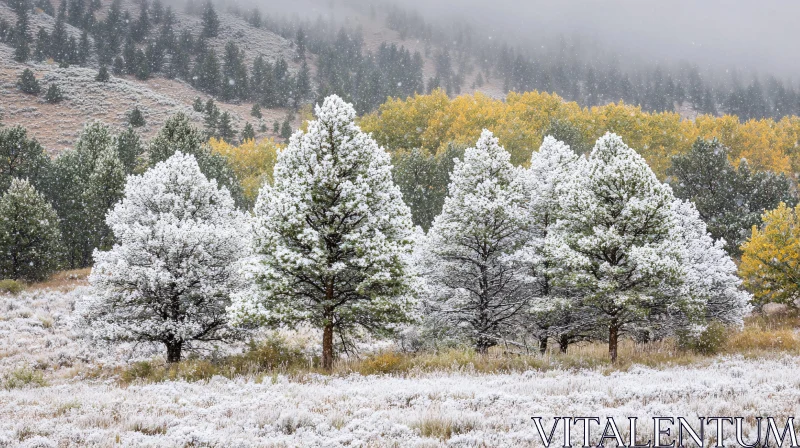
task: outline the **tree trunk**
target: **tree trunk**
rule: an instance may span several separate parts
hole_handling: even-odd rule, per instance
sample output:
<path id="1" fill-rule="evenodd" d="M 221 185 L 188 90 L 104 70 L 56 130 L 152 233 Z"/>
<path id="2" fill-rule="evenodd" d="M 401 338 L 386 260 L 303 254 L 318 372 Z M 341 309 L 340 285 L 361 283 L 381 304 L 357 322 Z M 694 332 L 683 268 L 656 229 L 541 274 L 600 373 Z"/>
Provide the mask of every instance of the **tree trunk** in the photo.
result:
<path id="1" fill-rule="evenodd" d="M 322 361 L 322 365 L 323 369 L 327 371 L 331 371 L 333 366 L 333 322 L 329 322 L 324 326 L 323 333 L 323 340 Z"/>
<path id="2" fill-rule="evenodd" d="M 541 355 L 545 355 L 547 350 L 548 339 L 547 336 L 545 336 L 539 338 L 539 350 Z"/>
<path id="3" fill-rule="evenodd" d="M 172 341 L 170 342 L 165 342 L 167 349 L 167 363 L 175 363 L 181 361 L 181 354 L 183 341 Z"/>
<path id="4" fill-rule="evenodd" d="M 616 322 L 612 322 L 609 328 L 609 353 L 612 363 L 616 363 L 617 359 L 618 337 L 618 327 Z"/>
<path id="5" fill-rule="evenodd" d="M 559 337 L 559 349 L 562 354 L 566 354 L 568 349 L 569 341 L 568 337 L 563 335 Z"/>

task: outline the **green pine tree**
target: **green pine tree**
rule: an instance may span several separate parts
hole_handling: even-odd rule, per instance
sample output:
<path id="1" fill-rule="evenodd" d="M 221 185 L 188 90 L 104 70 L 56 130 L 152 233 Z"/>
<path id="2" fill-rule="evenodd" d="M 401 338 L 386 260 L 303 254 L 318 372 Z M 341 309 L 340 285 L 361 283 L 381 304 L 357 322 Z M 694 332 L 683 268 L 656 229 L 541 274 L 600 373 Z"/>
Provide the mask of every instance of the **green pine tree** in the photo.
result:
<path id="1" fill-rule="evenodd" d="M 133 127 L 128 127 L 118 135 L 116 141 L 116 146 L 117 154 L 122 164 L 126 174 L 131 174 L 135 172 L 139 163 L 140 156 L 145 152 L 140 139 Z"/>
<path id="2" fill-rule="evenodd" d="M 219 19 L 213 5 L 210 0 L 206 2 L 202 15 L 202 36 L 206 38 L 211 38 L 216 37 L 219 33 Z"/>
<path id="3" fill-rule="evenodd" d="M 113 243 L 113 236 L 105 221 L 106 214 L 123 196 L 126 175 L 125 170 L 114 147 L 109 147 L 98 156 L 93 171 L 87 180 L 87 184 L 82 196 L 83 202 L 85 204 L 88 223 L 88 233 L 91 237 L 92 247 L 107 250 Z"/>
<path id="4" fill-rule="evenodd" d="M 125 65 L 124 61 L 121 56 L 116 56 L 114 59 L 112 67 L 112 71 L 115 76 L 123 76 L 125 73 Z"/>
<path id="5" fill-rule="evenodd" d="M 231 143 L 236 136 L 236 131 L 233 127 L 232 123 L 232 119 L 228 111 L 221 113 L 217 130 L 219 138 Z"/>
<path id="6" fill-rule="evenodd" d="M 134 109 L 129 112 L 127 117 L 128 119 L 128 124 L 133 127 L 142 127 L 146 125 L 146 121 L 141 110 L 137 105 Z"/>
<path id="7" fill-rule="evenodd" d="M 250 112 L 251 116 L 255 117 L 256 118 L 262 118 L 262 114 L 260 106 L 258 103 L 254 103 L 252 107 Z"/>
<path id="8" fill-rule="evenodd" d="M 291 137 L 292 131 L 291 125 L 288 116 L 284 121 L 281 127 L 280 132 L 280 137 L 286 140 L 287 140 Z"/>
<path id="9" fill-rule="evenodd" d="M 196 112 L 203 113 L 205 110 L 204 105 L 200 97 L 196 97 L 193 103 L 193 110 Z"/>
<path id="10" fill-rule="evenodd" d="M 39 191 L 44 192 L 47 183 L 47 179 L 50 169 L 50 159 L 41 145 L 33 138 L 29 138 L 24 127 L 18 125 L 7 128 L 0 128 L 0 194 L 4 193 L 10 186 L 13 179 L 18 178 L 28 179 Z"/>
<path id="11" fill-rule="evenodd" d="M 241 139 L 242 141 L 255 140 L 255 132 L 253 126 L 248 122 L 247 122 L 241 133 Z"/>
<path id="12" fill-rule="evenodd" d="M 184 154 L 191 154 L 196 158 L 202 172 L 207 178 L 216 180 L 219 185 L 227 188 L 239 207 L 247 205 L 244 197 L 242 188 L 236 175 L 229 165 L 225 157 L 211 151 L 208 145 L 204 144 L 205 138 L 199 131 L 190 124 L 189 119 L 185 114 L 179 113 L 169 118 L 157 136 L 151 140 L 148 151 L 150 168 L 159 162 L 166 160 L 178 151 Z"/>
<path id="13" fill-rule="evenodd" d="M 218 136 L 218 124 L 220 116 L 220 113 L 214 102 L 212 98 L 209 98 L 206 103 L 204 107 L 204 120 L 206 136 L 209 137 L 214 137 Z"/>
<path id="14" fill-rule="evenodd" d="M 107 82 L 110 78 L 110 76 L 107 68 L 105 65 L 101 65 L 99 69 L 98 73 L 95 78 L 95 81 L 100 82 Z"/>
<path id="15" fill-rule="evenodd" d="M 53 182 L 51 187 L 54 207 L 59 215 L 67 262 L 71 268 L 85 267 L 91 263 L 91 256 L 98 240 L 92 229 L 97 227 L 92 221 L 93 216 L 84 200 L 89 183 L 89 180 L 96 168 L 98 159 L 108 151 L 114 152 L 114 139 L 108 127 L 100 122 L 94 122 L 87 125 L 72 150 L 63 151 L 53 163 Z"/>
<path id="16" fill-rule="evenodd" d="M 29 28 L 28 5 L 27 0 L 24 0 L 19 2 L 16 8 L 17 16 L 17 22 L 14 28 L 14 45 L 15 49 L 14 54 L 14 59 L 18 62 L 25 62 L 29 59 L 31 54 L 30 45 Z"/>
<path id="17" fill-rule="evenodd" d="M 61 237 L 58 226 L 58 218 L 52 207 L 41 194 L 36 191 L 26 179 L 14 179 L 6 193 L 0 199 L 0 251 L 3 255 L 0 259 L 0 277 L 28 281 L 37 281 L 46 279 L 58 266 Z"/>

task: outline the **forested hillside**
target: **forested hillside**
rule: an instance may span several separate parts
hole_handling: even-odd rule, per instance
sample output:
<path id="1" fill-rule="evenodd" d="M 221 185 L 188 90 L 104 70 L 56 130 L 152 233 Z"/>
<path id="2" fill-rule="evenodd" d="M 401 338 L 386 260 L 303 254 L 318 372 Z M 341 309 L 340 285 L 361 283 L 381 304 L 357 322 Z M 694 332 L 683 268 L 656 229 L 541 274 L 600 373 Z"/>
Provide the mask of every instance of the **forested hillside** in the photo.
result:
<path id="1" fill-rule="evenodd" d="M 552 36 L 541 42 L 486 35 L 479 25 L 462 19 L 426 20 L 421 14 L 395 3 L 356 1 L 335 5 L 311 0 L 297 6 L 303 13 L 292 12 L 288 6 L 268 4 L 257 7 L 231 2 L 142 0 L 3 0 L 0 4 L 0 55 L 4 102 L 0 110 L 9 124 L 27 122 L 32 132 L 50 148 L 68 146 L 77 136 L 73 131 L 90 118 L 100 118 L 121 126 L 128 123 L 127 116 L 135 106 L 142 110 L 146 135 L 153 135 L 169 114 L 182 110 L 207 127 L 210 134 L 233 142 L 250 123 L 248 134 L 285 138 L 308 114 L 303 108 L 334 92 L 353 104 L 360 115 L 373 111 L 389 97 L 401 98 L 442 88 L 449 96 L 479 91 L 497 99 L 511 92 L 543 91 L 586 107 L 620 101 L 639 106 L 645 111 L 677 111 L 682 117 L 694 118 L 699 114 L 732 114 L 743 120 L 766 117 L 776 118 L 800 113 L 800 97 L 791 82 L 768 73 L 744 74 L 735 67 L 702 68 L 684 61 L 631 63 L 612 49 L 574 37 Z M 72 134 L 52 135 L 46 124 L 54 117 L 71 120 Z M 23 69 L 30 68 L 42 87 L 30 91 L 19 86 Z M 198 106 L 194 115 L 189 108 L 197 97 L 215 99 L 219 114 Z"/>

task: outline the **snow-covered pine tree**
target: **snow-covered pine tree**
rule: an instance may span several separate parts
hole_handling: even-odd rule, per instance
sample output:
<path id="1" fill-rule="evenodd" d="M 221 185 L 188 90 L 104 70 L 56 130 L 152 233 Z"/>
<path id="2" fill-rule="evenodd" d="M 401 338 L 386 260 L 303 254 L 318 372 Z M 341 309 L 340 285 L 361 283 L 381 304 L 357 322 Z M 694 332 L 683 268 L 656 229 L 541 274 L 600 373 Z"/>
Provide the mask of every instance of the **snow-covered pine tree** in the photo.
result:
<path id="1" fill-rule="evenodd" d="M 59 259 L 60 235 L 57 215 L 46 199 L 33 188 L 27 180 L 14 178 L 7 192 L 0 199 L 0 278 L 18 279 L 28 281 L 36 281 L 45 279 L 57 268 Z"/>
<path id="2" fill-rule="evenodd" d="M 559 267 L 554 255 L 548 252 L 545 242 L 550 231 L 562 214 L 560 187 L 571 179 L 585 161 L 577 156 L 571 147 L 551 136 L 546 136 L 539 150 L 532 154 L 528 173 L 531 193 L 530 214 L 532 229 L 532 235 L 524 252 L 526 259 L 533 268 L 535 279 L 531 286 L 533 294 L 531 302 L 531 332 L 538 338 L 542 354 L 546 351 L 549 338 L 554 338 L 558 341 L 561 352 L 565 352 L 570 343 L 586 338 L 589 315 L 582 305 L 579 291 L 559 284 L 557 280 L 560 276 Z"/>
<path id="3" fill-rule="evenodd" d="M 225 311 L 231 295 L 241 284 L 237 263 L 247 254 L 249 243 L 245 216 L 237 211 L 229 192 L 204 176 L 193 156 L 177 153 L 143 174 L 130 176 L 125 187 L 125 197 L 109 213 L 106 220 L 117 242 L 110 251 L 94 251 L 95 265 L 89 278 L 92 291 L 79 306 L 79 310 L 92 335 L 102 339 L 164 343 L 169 363 L 179 361 L 186 345 L 194 341 L 217 341 L 237 336 L 237 332 L 229 327 Z"/>
<path id="4" fill-rule="evenodd" d="M 299 131 L 293 135 L 287 148 L 280 152 L 274 171 L 273 185 L 265 184 L 260 192 L 255 211 L 256 259 L 252 270 L 258 287 L 238 298 L 230 311 L 240 321 L 259 321 L 268 325 L 308 323 L 323 330 L 322 363 L 324 369 L 332 368 L 334 353 L 334 332 L 344 338 L 361 329 L 378 335 L 391 332 L 396 324 L 408 321 L 413 302 L 410 294 L 413 276 L 406 261 L 412 249 L 412 228 L 410 212 L 392 178 L 389 155 L 355 125 L 355 109 L 337 96 L 331 96 L 315 109 L 316 119 L 309 123 L 307 132 Z"/>
<path id="5" fill-rule="evenodd" d="M 700 310 L 699 317 L 707 321 L 716 321 L 735 326 L 743 326 L 743 319 L 750 311 L 752 307 L 750 303 L 752 296 L 741 288 L 742 281 L 737 274 L 737 266 L 725 250 L 724 240 L 714 240 L 708 232 L 707 228 L 694 204 L 690 202 L 676 199 L 671 206 L 678 223 L 675 229 L 675 238 L 683 244 L 682 261 L 684 272 L 683 282 L 681 293 L 691 300 L 691 304 Z"/>
<path id="6" fill-rule="evenodd" d="M 583 302 L 593 310 L 595 315 L 592 325 L 601 325 L 608 330 L 609 353 L 612 361 L 616 361 L 619 335 L 632 325 L 647 320 L 647 316 L 668 306 L 681 306 L 681 298 L 672 293 L 682 281 L 681 244 L 672 237 L 676 221 L 671 209 L 674 198 L 669 187 L 660 182 L 642 157 L 626 145 L 617 135 L 608 133 L 598 140 L 586 163 L 562 187 L 562 217 L 548 234 L 546 239 L 547 251 L 555 256 L 568 286 L 579 287 L 584 295 Z"/>
<path id="7" fill-rule="evenodd" d="M 466 149 L 462 160 L 456 160 L 442 212 L 434 221 L 427 235 L 424 266 L 430 305 L 435 313 L 435 317 L 458 331 L 472 343 L 478 352 L 484 353 L 507 335 L 518 332 L 521 314 L 525 311 L 533 294 L 532 287 L 531 266 L 520 255 L 531 238 L 530 194 L 525 171 L 511 164 L 509 153 L 502 148 L 491 132 L 484 130 L 475 147 Z"/>

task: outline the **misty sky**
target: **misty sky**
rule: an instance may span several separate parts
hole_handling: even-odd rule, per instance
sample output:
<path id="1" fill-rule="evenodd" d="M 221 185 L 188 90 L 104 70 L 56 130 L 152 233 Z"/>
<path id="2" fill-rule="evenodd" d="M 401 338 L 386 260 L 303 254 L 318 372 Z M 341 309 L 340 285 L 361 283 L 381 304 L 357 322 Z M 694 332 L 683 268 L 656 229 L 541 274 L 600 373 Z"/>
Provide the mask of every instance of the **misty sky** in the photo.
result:
<path id="1" fill-rule="evenodd" d="M 403 0 L 400 4 L 417 9 L 429 18 L 451 15 L 465 15 L 471 22 L 482 23 L 495 32 L 507 30 L 535 40 L 538 35 L 558 34 L 574 35 L 605 43 L 610 49 L 625 53 L 630 52 L 651 61 L 684 59 L 696 62 L 727 66 L 735 65 L 743 72 L 773 72 L 783 77 L 800 78 L 800 0 L 674 0 L 652 1 L 630 0 L 553 0 L 549 1 L 493 0 Z"/>

